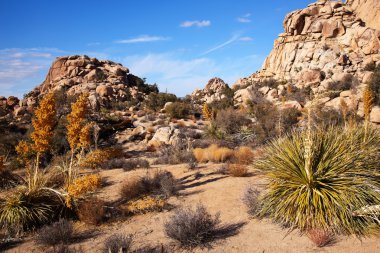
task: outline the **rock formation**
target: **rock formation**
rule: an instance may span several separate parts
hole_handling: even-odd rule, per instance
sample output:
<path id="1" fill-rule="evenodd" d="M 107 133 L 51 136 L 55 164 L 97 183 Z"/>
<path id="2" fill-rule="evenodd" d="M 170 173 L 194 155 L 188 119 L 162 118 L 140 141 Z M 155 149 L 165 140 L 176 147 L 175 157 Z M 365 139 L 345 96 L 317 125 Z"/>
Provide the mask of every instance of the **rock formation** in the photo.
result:
<path id="1" fill-rule="evenodd" d="M 310 4 L 307 8 L 289 13 L 283 22 L 284 30 L 274 42 L 274 48 L 259 71 L 246 78 L 238 80 L 234 85 L 237 102 L 242 103 L 253 98 L 256 91 L 252 86 L 263 81 L 272 79 L 287 84 L 276 87 L 262 87 L 260 90 L 269 101 L 280 103 L 278 95 L 289 85 L 299 89 L 310 88 L 314 95 L 323 94 L 329 91 L 330 85 L 345 79 L 349 76 L 355 79 L 355 87 L 358 91 L 355 97 L 342 94 L 331 101 L 327 98 L 319 99 L 327 106 L 338 108 L 342 97 L 348 105 L 355 99 L 354 103 L 360 105 L 361 91 L 371 77 L 371 72 L 365 70 L 369 64 L 380 64 L 380 30 L 375 30 L 380 27 L 379 10 L 380 4 L 378 0 L 350 0 L 346 3 L 340 1 L 320 0 L 315 3 Z"/>
<path id="2" fill-rule="evenodd" d="M 215 101 L 219 101 L 227 97 L 225 93 L 226 89 L 229 89 L 229 87 L 222 79 L 215 77 L 211 79 L 210 79 L 204 89 L 200 90 L 198 89 L 194 91 L 190 96 L 194 99 L 202 102 L 211 103 Z"/>
<path id="3" fill-rule="evenodd" d="M 355 12 L 366 24 L 367 26 L 380 30 L 380 4 L 379 0 L 347 0 L 347 2 L 346 2 Z"/>
<path id="4" fill-rule="evenodd" d="M 44 82 L 27 95 L 23 105 L 29 107 L 34 105 L 35 99 L 39 94 L 43 94 L 49 91 L 57 91 L 62 90 L 66 91 L 68 95 L 76 95 L 85 92 L 89 94 L 89 98 L 92 106 L 95 110 L 100 105 L 108 106 L 110 102 L 129 101 L 132 97 L 134 98 L 145 95 L 142 90 L 145 85 L 143 80 L 129 73 L 129 69 L 121 65 L 108 60 L 100 60 L 86 56 L 67 56 L 63 57 L 59 57 L 53 62 L 51 67 Z"/>

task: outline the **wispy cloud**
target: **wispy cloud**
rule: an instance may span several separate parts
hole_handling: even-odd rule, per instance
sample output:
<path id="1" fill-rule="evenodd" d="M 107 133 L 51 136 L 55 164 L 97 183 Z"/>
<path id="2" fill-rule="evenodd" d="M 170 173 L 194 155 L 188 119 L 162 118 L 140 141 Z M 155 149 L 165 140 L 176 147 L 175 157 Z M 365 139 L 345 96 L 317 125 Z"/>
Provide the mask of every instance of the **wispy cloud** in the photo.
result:
<path id="1" fill-rule="evenodd" d="M 197 20 L 193 21 L 186 21 L 181 23 L 180 26 L 180 27 L 184 27 L 186 28 L 195 26 L 198 27 L 206 27 L 211 25 L 211 21 L 210 20 L 206 20 L 198 21 L 200 20 Z"/>
<path id="2" fill-rule="evenodd" d="M 175 53 L 171 53 L 139 55 L 129 56 L 119 61 L 130 69 L 132 73 L 138 76 L 147 78 L 149 83 L 156 82 L 161 91 L 167 90 L 180 96 L 184 96 L 191 93 L 197 88 L 203 88 L 207 84 L 208 80 L 216 76 L 221 78 L 228 83 L 233 84 L 239 78 L 249 75 L 259 68 L 265 58 L 255 55 L 251 55 L 237 59 L 225 59 L 216 61 L 207 57 L 200 57 L 192 59 L 185 59 L 181 53 Z"/>
<path id="3" fill-rule="evenodd" d="M 86 44 L 88 46 L 97 46 L 102 44 L 99 42 L 91 42 Z"/>
<path id="4" fill-rule="evenodd" d="M 63 54 L 63 51 L 53 48 L 29 48 L 25 49 L 17 48 L 0 49 L 0 87 L 1 95 L 5 96 L 14 95 L 18 96 L 38 85 L 42 82 L 51 63 L 58 54 Z"/>
<path id="5" fill-rule="evenodd" d="M 237 21 L 241 23 L 250 23 L 251 21 L 250 17 L 251 15 L 252 14 L 248 13 L 242 16 L 237 18 Z"/>
<path id="6" fill-rule="evenodd" d="M 122 44 L 142 43 L 150 42 L 165 41 L 170 39 L 167 37 L 157 36 L 143 35 L 142 35 L 137 37 L 123 40 L 119 40 L 115 41 L 115 43 Z"/>
<path id="7" fill-rule="evenodd" d="M 251 41 L 254 39 L 251 37 L 243 37 L 239 38 L 239 41 Z"/>
<path id="8" fill-rule="evenodd" d="M 196 88 L 201 87 L 210 79 L 217 70 L 214 62 L 210 59 L 202 57 L 193 59 L 183 59 L 181 55 L 170 53 L 165 53 L 163 54 L 157 54 L 137 55 L 125 57 L 121 62 L 130 69 L 132 73 L 142 77 L 148 78 L 148 82 L 156 82 L 159 84 L 160 90 L 167 90 L 182 96 L 189 94 Z"/>
<path id="9" fill-rule="evenodd" d="M 238 40 L 239 40 L 240 35 L 239 37 L 239 35 L 234 35 L 234 36 L 225 42 L 210 49 L 201 54 L 203 56 L 220 49 L 223 48 L 228 45 Z"/>

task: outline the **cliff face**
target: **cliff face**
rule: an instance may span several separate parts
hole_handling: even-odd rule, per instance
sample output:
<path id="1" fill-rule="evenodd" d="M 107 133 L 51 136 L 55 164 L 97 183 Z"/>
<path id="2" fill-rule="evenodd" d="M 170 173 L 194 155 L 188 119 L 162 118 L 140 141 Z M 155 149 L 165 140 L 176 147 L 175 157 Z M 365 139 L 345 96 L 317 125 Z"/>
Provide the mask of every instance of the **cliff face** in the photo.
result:
<path id="1" fill-rule="evenodd" d="M 364 77 L 363 69 L 369 63 L 376 62 L 380 63 L 380 31 L 370 27 L 362 20 L 353 7 L 357 8 L 357 1 L 355 0 L 350 4 L 334 1 L 319 0 L 318 2 L 311 4 L 306 8 L 301 10 L 297 10 L 288 14 L 283 22 L 284 30 L 275 41 L 273 50 L 266 59 L 261 70 L 249 77 L 237 81 L 236 86 L 244 85 L 249 81 L 254 81 L 272 78 L 279 80 L 283 80 L 303 86 L 304 78 L 309 75 L 312 70 L 317 77 L 316 72 L 320 72 L 324 79 L 332 78 L 332 74 L 342 74 L 347 73 L 353 75 L 362 81 Z M 380 0 L 370 0 L 367 4 L 377 2 Z"/>
<path id="2" fill-rule="evenodd" d="M 349 5 L 361 19 L 365 22 L 367 26 L 380 30 L 380 1 L 378 0 L 347 0 L 347 5 Z"/>

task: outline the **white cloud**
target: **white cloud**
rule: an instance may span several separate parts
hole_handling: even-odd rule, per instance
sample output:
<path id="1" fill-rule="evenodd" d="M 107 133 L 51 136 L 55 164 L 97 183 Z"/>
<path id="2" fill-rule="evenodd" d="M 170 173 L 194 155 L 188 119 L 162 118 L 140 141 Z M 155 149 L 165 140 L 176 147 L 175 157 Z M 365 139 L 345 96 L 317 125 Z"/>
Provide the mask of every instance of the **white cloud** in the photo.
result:
<path id="1" fill-rule="evenodd" d="M 235 35 L 227 41 L 208 50 L 201 54 L 202 55 L 206 55 L 210 53 L 220 49 L 238 40 L 239 39 L 239 35 Z"/>
<path id="2" fill-rule="evenodd" d="M 169 40 L 169 38 L 160 36 L 152 36 L 146 35 L 142 35 L 137 37 L 123 40 L 118 40 L 114 42 L 120 44 L 125 44 L 140 43 L 151 42 L 162 41 Z"/>
<path id="3" fill-rule="evenodd" d="M 241 23 L 250 23 L 251 21 L 250 17 L 251 15 L 252 14 L 248 13 L 242 16 L 237 18 L 237 21 Z"/>
<path id="4" fill-rule="evenodd" d="M 211 25 L 211 21 L 207 20 L 201 20 L 203 21 L 196 20 L 194 21 L 186 21 L 181 23 L 180 26 L 180 27 L 184 27 L 186 28 L 195 26 L 198 27 L 207 27 Z"/>
<path id="5" fill-rule="evenodd" d="M 88 46 L 97 46 L 102 44 L 99 42 L 91 42 L 86 44 Z"/>
<path id="6" fill-rule="evenodd" d="M 1 95 L 4 96 L 14 95 L 19 96 L 41 83 L 45 77 L 46 72 L 54 58 L 58 53 L 62 54 L 63 51 L 53 48 L 30 48 L 26 49 L 14 48 L 0 49 L 0 85 Z"/>
<path id="7" fill-rule="evenodd" d="M 251 41 L 254 39 L 250 37 L 242 37 L 238 39 L 240 40 L 238 41 Z"/>

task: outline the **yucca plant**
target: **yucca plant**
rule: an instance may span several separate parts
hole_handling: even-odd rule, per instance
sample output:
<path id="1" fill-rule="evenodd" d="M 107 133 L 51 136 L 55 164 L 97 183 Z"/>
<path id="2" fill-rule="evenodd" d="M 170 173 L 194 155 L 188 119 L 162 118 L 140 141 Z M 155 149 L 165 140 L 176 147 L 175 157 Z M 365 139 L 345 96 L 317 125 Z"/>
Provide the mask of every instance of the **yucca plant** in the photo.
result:
<path id="1" fill-rule="evenodd" d="M 355 126 L 349 129 L 333 127 L 327 130 L 307 130 L 303 132 L 295 132 L 288 136 L 274 141 L 268 145 L 265 151 L 265 156 L 256 163 L 256 168 L 263 171 L 268 180 L 268 189 L 261 197 L 261 208 L 258 217 L 268 217 L 291 229 L 299 229 L 304 232 L 314 229 L 321 229 L 325 231 L 331 231 L 338 234 L 348 234 L 365 235 L 369 226 L 376 222 L 376 215 L 359 216 L 354 213 L 364 207 L 380 204 L 380 178 L 379 172 L 380 134 L 378 130 L 372 129 L 365 130 L 363 126 Z"/>
<path id="2" fill-rule="evenodd" d="M 27 230 L 33 229 L 45 223 L 49 222 L 58 216 L 60 210 L 62 210 L 63 205 L 63 201 L 58 194 L 48 189 L 44 189 L 42 188 L 29 191 L 24 187 L 13 192 L 4 200 L 0 202 L 0 226 L 17 233 Z"/>

